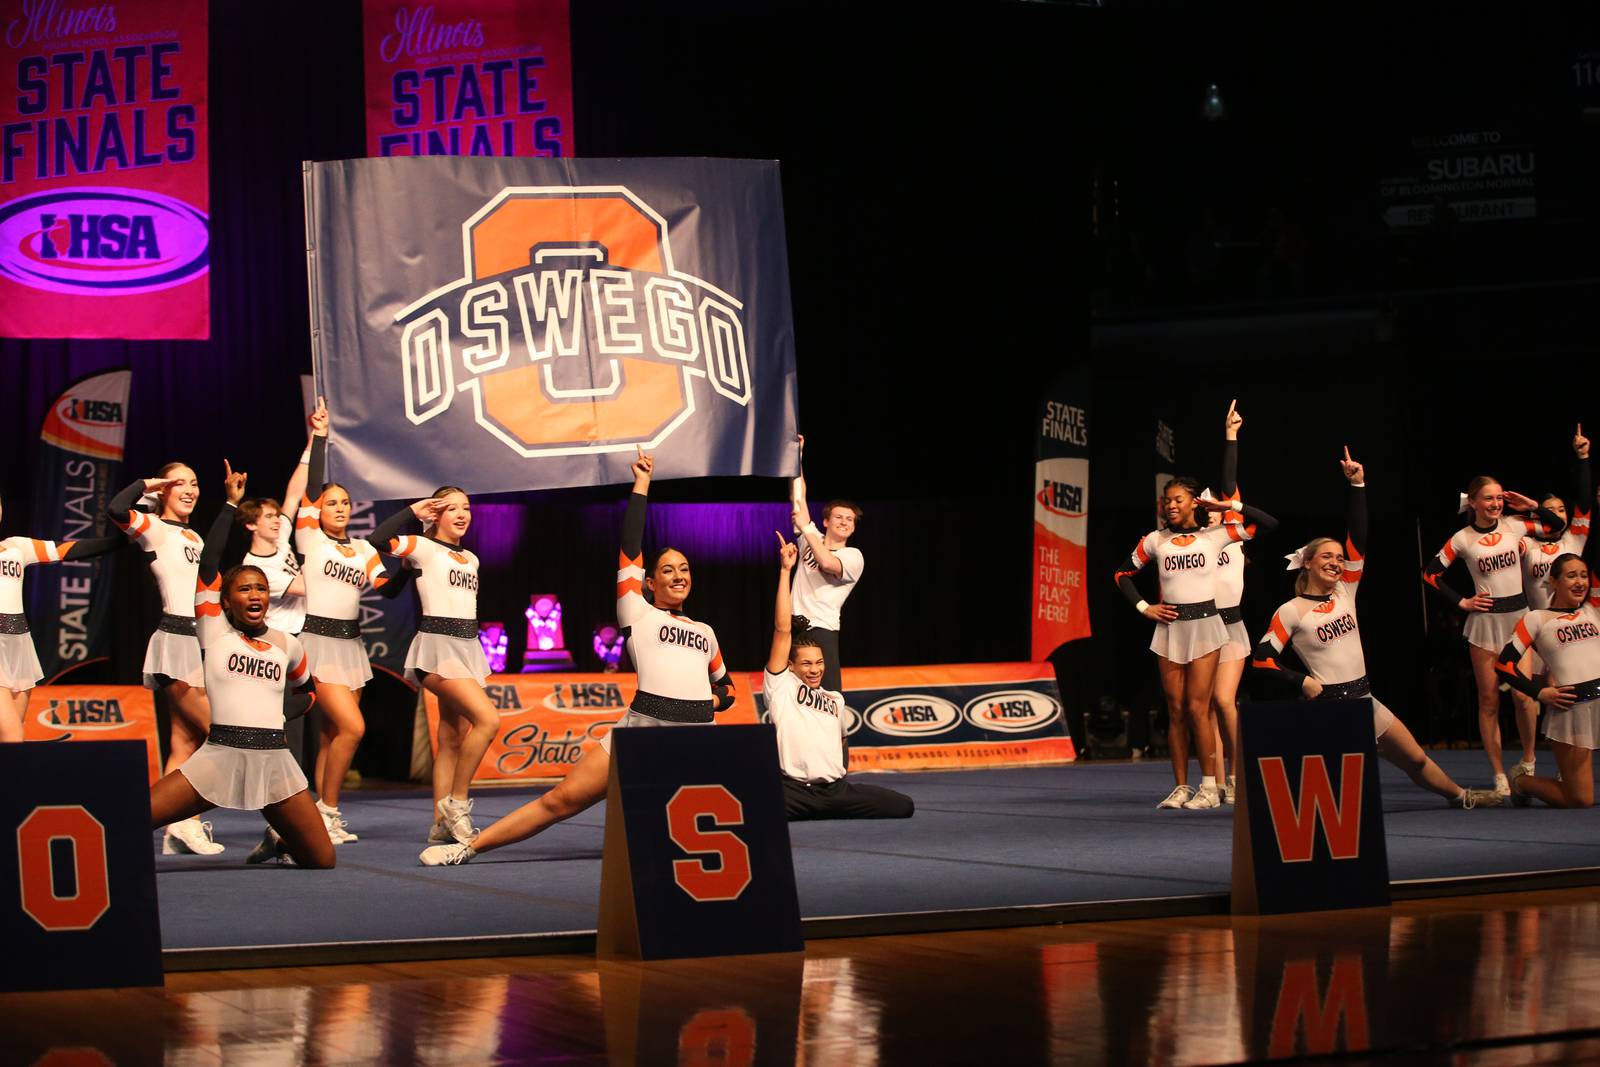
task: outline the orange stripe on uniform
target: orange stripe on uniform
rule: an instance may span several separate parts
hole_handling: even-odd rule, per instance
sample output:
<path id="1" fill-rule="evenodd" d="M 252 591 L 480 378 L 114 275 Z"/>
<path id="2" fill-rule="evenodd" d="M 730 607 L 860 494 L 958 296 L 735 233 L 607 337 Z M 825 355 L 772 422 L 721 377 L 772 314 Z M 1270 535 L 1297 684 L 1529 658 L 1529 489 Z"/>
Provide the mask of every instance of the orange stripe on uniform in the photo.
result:
<path id="1" fill-rule="evenodd" d="M 407 535 L 393 539 L 390 544 L 390 554 L 401 556 L 412 554 L 416 550 L 417 544 L 415 535 Z"/>
<path id="2" fill-rule="evenodd" d="M 220 603 L 207 601 L 205 602 L 198 602 L 195 606 L 196 617 L 220 617 L 222 614 L 222 607 Z"/>
<path id="3" fill-rule="evenodd" d="M 625 569 L 629 567 L 639 567 L 642 569 L 643 558 L 642 554 L 631 558 L 619 551 L 619 557 L 618 570 Z"/>
<path id="4" fill-rule="evenodd" d="M 1525 650 L 1533 647 L 1533 640 L 1525 625 L 1525 619 L 1519 619 L 1514 631 L 1515 636 Z"/>
<path id="5" fill-rule="evenodd" d="M 710 673 L 714 674 L 721 670 L 723 666 L 723 661 L 720 649 L 714 656 L 709 666 Z"/>
<path id="6" fill-rule="evenodd" d="M 1447 541 L 1440 553 L 1444 558 L 1447 565 L 1451 563 L 1456 559 L 1457 553 L 1453 546 L 1453 541 Z"/>
<path id="7" fill-rule="evenodd" d="M 1136 545 L 1133 555 L 1135 559 L 1137 559 L 1141 566 L 1149 562 L 1150 557 L 1144 546 L 1142 538 Z"/>
<path id="8" fill-rule="evenodd" d="M 1286 646 L 1290 643 L 1290 638 L 1287 631 L 1276 613 L 1275 613 L 1271 621 L 1269 629 L 1279 639 L 1280 643 Z"/>
<path id="9" fill-rule="evenodd" d="M 642 595 L 642 583 L 640 579 L 631 577 L 626 579 L 620 580 L 617 584 L 617 597 L 619 600 L 630 593 Z"/>

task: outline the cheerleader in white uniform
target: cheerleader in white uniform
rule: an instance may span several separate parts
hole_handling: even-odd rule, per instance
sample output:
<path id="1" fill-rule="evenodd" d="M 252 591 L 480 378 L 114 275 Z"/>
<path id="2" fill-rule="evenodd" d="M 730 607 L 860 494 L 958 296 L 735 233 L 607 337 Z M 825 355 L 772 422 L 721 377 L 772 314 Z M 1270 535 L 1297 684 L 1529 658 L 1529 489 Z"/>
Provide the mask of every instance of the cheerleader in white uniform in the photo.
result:
<path id="1" fill-rule="evenodd" d="M 1528 548 L 1527 533 L 1552 531 L 1559 523 L 1552 514 L 1524 495 L 1506 491 L 1494 477 L 1479 476 L 1470 482 L 1461 507 L 1472 514 L 1472 523 L 1455 533 L 1425 566 L 1422 580 L 1446 602 L 1467 614 L 1464 628 L 1477 691 L 1480 738 L 1494 777 L 1495 790 L 1509 797 L 1509 783 L 1503 767 L 1499 714 L 1499 679 L 1495 661 L 1528 607 L 1522 579 L 1522 562 Z M 1532 770 L 1538 712 L 1518 707 L 1517 716 L 1524 766 Z M 1443 580 L 1447 569 L 1458 560 L 1470 571 L 1474 582 L 1474 595 L 1465 597 Z M 1507 512 L 1534 513 L 1533 519 Z"/>
<path id="2" fill-rule="evenodd" d="M 1343 545 L 1333 538 L 1317 538 L 1290 556 L 1290 569 L 1297 570 L 1295 598 L 1279 607 L 1254 655 L 1254 667 L 1273 672 L 1293 684 L 1307 699 L 1371 699 L 1378 755 L 1403 770 L 1415 784 L 1446 799 L 1452 807 L 1465 808 L 1500 805 L 1501 797 L 1491 790 L 1464 789 L 1449 778 L 1424 752 L 1406 726 L 1370 692 L 1360 635 L 1356 599 L 1364 569 L 1367 534 L 1367 512 L 1363 465 L 1351 459 L 1348 448 L 1341 466 L 1350 487 L 1347 537 Z M 1307 670 L 1300 672 L 1282 661 L 1291 649 Z"/>
<path id="3" fill-rule="evenodd" d="M 1223 803 L 1215 776 L 1217 729 L 1211 694 L 1221 649 L 1228 643 L 1228 631 L 1216 605 L 1217 558 L 1222 548 L 1249 540 L 1253 524 L 1265 518 L 1262 512 L 1247 505 L 1239 505 L 1242 522 L 1203 526 L 1197 520 L 1208 511 L 1227 512 L 1229 504 L 1201 498 L 1200 486 L 1191 478 L 1176 478 L 1164 485 L 1162 507 L 1167 525 L 1142 537 L 1115 580 L 1139 613 L 1157 623 L 1150 648 L 1156 653 L 1169 714 L 1169 745 L 1176 786 L 1157 807 L 1199 809 L 1220 807 Z M 1147 604 L 1133 582 L 1134 575 L 1154 560 L 1160 580 L 1161 604 Z M 1201 789 L 1193 790 L 1187 783 L 1188 749 L 1185 728 L 1190 727 L 1202 772 Z"/>
<path id="4" fill-rule="evenodd" d="M 400 564 L 385 569 L 377 545 L 387 549 L 412 518 L 427 520 L 440 510 L 437 501 L 423 501 L 394 513 L 365 540 L 346 536 L 352 506 L 348 491 L 337 483 L 325 482 L 328 411 L 320 401 L 310 420 L 313 430 L 305 485 L 318 487 L 317 496 L 303 499 L 296 520 L 295 543 L 302 556 L 307 606 L 301 636 L 315 682 L 322 726 L 315 772 L 318 788 L 317 806 L 336 845 L 354 842 L 359 837 L 349 830 L 339 806 L 341 788 L 365 729 L 358 694 L 373 675 L 360 631 L 361 597 L 369 586 L 388 598 L 400 593 L 412 574 Z"/>
<path id="5" fill-rule="evenodd" d="M 1588 561 L 1569 552 L 1553 561 L 1548 580 L 1552 595 L 1548 608 L 1530 610 L 1514 629 L 1511 641 L 1501 650 L 1497 667 L 1509 684 L 1548 707 L 1543 734 L 1550 740 L 1560 775 L 1556 780 L 1538 777 L 1521 767 L 1512 769 L 1512 801 L 1522 806 L 1537 798 L 1552 807 L 1571 808 L 1591 807 L 1594 802 L 1593 750 L 1600 745 L 1600 609 L 1589 598 L 1592 582 Z M 1528 650 L 1537 650 L 1549 671 L 1549 684 L 1541 688 L 1518 669 L 1519 662 Z"/>
<path id="6" fill-rule="evenodd" d="M 197 619 L 198 640 L 204 651 L 204 679 L 213 714 L 208 738 L 179 769 L 164 776 L 151 790 L 152 826 L 192 817 L 216 807 L 261 811 L 281 840 L 281 849 L 303 867 L 330 869 L 335 863 L 334 849 L 308 791 L 306 779 L 288 750 L 284 736 L 286 691 L 310 683 L 309 667 L 298 639 L 265 626 L 271 591 L 264 572 L 251 565 L 237 566 L 218 578 L 217 566 L 237 502 L 242 499 L 247 475 L 227 469 L 227 501 L 210 532 L 210 544 L 197 564 L 197 590 L 192 600 Z M 289 711 L 302 714 L 313 698 L 302 693 Z"/>
<path id="7" fill-rule="evenodd" d="M 1219 553 L 1217 559 L 1216 600 L 1219 612 L 1227 629 L 1227 640 L 1220 653 L 1213 687 L 1212 702 L 1218 725 L 1220 751 L 1216 773 L 1220 782 L 1225 803 L 1235 803 L 1235 776 L 1226 771 L 1237 759 L 1237 693 L 1253 647 L 1241 614 L 1246 561 L 1243 545 L 1227 545 Z M 1244 523 L 1243 515 L 1237 510 L 1240 499 L 1237 476 L 1238 434 L 1243 421 L 1233 401 L 1225 419 L 1225 443 L 1221 490 L 1223 501 L 1235 509 L 1223 515 L 1223 522 Z M 1259 513 L 1259 522 L 1248 525 L 1249 540 L 1254 541 L 1276 529 L 1277 521 L 1264 513 Z"/>
<path id="8" fill-rule="evenodd" d="M 428 689 L 439 701 L 438 741 L 433 770 L 435 818 L 427 839 L 432 843 L 470 843 L 478 834 L 471 821 L 470 785 L 499 725 L 499 714 L 483 688 L 490 669 L 478 637 L 477 606 L 479 559 L 460 544 L 471 524 L 471 504 L 463 489 L 445 485 L 427 503 L 434 520 L 430 534 L 402 536 L 391 543 L 389 551 L 415 570 L 422 615 L 404 665 L 407 679 Z"/>
<path id="9" fill-rule="evenodd" d="M 24 611 L 22 592 L 25 569 L 29 566 L 92 558 L 112 551 L 125 542 L 119 534 L 106 537 L 58 542 L 17 536 L 0 540 L 0 743 L 24 741 L 23 724 L 32 688 L 44 677 Z"/>
<path id="10" fill-rule="evenodd" d="M 612 729 L 711 724 L 714 714 L 732 705 L 731 681 L 724 666 L 715 634 L 709 625 L 689 619 L 681 612 L 691 587 L 690 567 L 683 553 L 671 548 L 660 549 L 647 572 L 642 551 L 648 490 L 654 459 L 641 451 L 632 468 L 636 479 L 625 518 L 617 582 L 618 621 L 629 635 L 629 649 L 637 670 L 637 692 L 628 710 Z M 470 861 L 477 853 L 518 842 L 584 810 L 605 797 L 609 779 L 610 741 L 609 733 L 555 787 L 485 828 L 472 843 L 443 844 L 428 848 L 419 856 L 423 865 L 454 865 Z"/>
<path id="11" fill-rule="evenodd" d="M 163 608 L 160 623 L 148 642 L 142 673 L 144 687 L 166 695 L 169 712 L 169 752 L 165 768 L 169 772 L 177 769 L 206 739 L 210 719 L 197 634 L 193 593 L 203 541 L 188 524 L 200 492 L 194 471 L 183 463 L 169 463 L 161 468 L 157 478 L 135 481 L 115 496 L 107 507 L 110 518 L 150 557 L 150 571 L 157 583 Z M 209 826 L 193 818 L 168 827 L 163 842 L 163 853 L 220 853 L 224 847 L 211 839 Z M 153 514 L 134 508 L 142 494 L 154 494 L 158 511 Z"/>

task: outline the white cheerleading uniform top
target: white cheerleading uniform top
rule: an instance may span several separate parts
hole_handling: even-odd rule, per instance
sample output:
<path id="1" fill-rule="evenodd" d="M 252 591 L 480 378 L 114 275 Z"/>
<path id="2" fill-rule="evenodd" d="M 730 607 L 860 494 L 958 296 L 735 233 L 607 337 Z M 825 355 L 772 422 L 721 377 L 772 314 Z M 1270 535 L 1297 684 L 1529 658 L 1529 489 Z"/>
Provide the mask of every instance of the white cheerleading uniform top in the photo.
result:
<path id="1" fill-rule="evenodd" d="M 822 570 L 808 542 L 802 538 L 798 563 L 793 580 L 792 596 L 795 613 L 806 617 L 811 626 L 839 631 L 842 606 L 864 571 L 864 557 L 859 549 L 847 546 L 832 550 L 843 568 L 841 575 L 832 576 Z"/>
<path id="2" fill-rule="evenodd" d="M 479 560 L 475 554 L 459 546 L 450 545 L 426 536 L 406 535 L 392 540 L 390 551 L 417 571 L 416 582 L 424 615 L 469 620 L 477 620 L 477 595 L 479 584 Z"/>
<path id="3" fill-rule="evenodd" d="M 1522 594 L 1525 590 L 1522 563 L 1528 544 L 1525 534 L 1541 529 L 1537 521 L 1503 515 L 1494 529 L 1486 532 L 1470 525 L 1461 529 L 1447 541 L 1425 571 L 1424 579 L 1441 590 L 1440 577 L 1448 567 L 1458 559 L 1462 560 L 1471 574 L 1475 591 L 1498 599 Z"/>
<path id="4" fill-rule="evenodd" d="M 1589 530 L 1589 517 L 1587 513 L 1577 512 L 1558 540 L 1550 541 L 1529 537 L 1523 539 L 1522 556 L 1523 586 L 1531 609 L 1547 609 L 1553 594 L 1548 581 L 1549 565 L 1559 556 L 1566 553 L 1582 555 L 1587 541 Z"/>
<path id="5" fill-rule="evenodd" d="M 277 730 L 284 728 L 284 689 L 303 686 L 310 678 L 309 667 L 300 642 L 297 637 L 269 629 L 259 638 L 252 638 L 233 627 L 227 620 L 220 601 L 220 576 L 208 586 L 200 583 L 192 600 L 204 662 L 205 687 L 213 724 Z"/>
<path id="6" fill-rule="evenodd" d="M 382 559 L 376 548 L 364 539 L 335 539 L 326 534 L 320 526 L 321 500 L 321 495 L 316 500 L 304 499 L 295 526 L 295 543 L 305 561 L 302 569 L 306 587 L 305 610 L 310 614 L 329 619 L 352 621 L 359 619 L 361 595 L 369 587 L 378 588 L 388 580 L 382 573 Z M 469 613 L 462 618 L 476 617 Z"/>
<path id="7" fill-rule="evenodd" d="M 1571 685 L 1600 679 L 1600 609 L 1589 602 L 1574 611 L 1565 613 L 1550 609 L 1531 610 L 1520 619 L 1498 665 L 1502 672 L 1515 675 L 1516 665 L 1522 654 L 1531 648 L 1544 660 L 1551 685 Z"/>
<path id="8" fill-rule="evenodd" d="M 1357 616 L 1356 597 L 1364 560 L 1356 558 L 1347 560 L 1339 589 L 1327 598 L 1299 596 L 1282 605 L 1274 614 L 1255 656 L 1255 666 L 1282 670 L 1270 655 L 1265 655 L 1263 645 L 1279 655 L 1291 645 L 1312 678 L 1325 685 L 1357 681 L 1367 675 Z"/>
<path id="9" fill-rule="evenodd" d="M 25 568 L 33 564 L 61 562 L 74 542 L 56 542 L 16 536 L 0 541 L 0 614 L 24 614 L 22 590 Z"/>
<path id="10" fill-rule="evenodd" d="M 791 669 L 778 674 L 764 671 L 763 690 L 770 720 L 776 729 L 781 772 L 790 777 L 805 780 L 837 780 L 846 774 L 844 743 L 847 713 L 842 693 L 807 686 Z"/>
<path id="11" fill-rule="evenodd" d="M 636 669 L 639 690 L 657 696 L 680 700 L 713 701 L 712 684 L 728 678 L 713 627 L 650 605 L 641 592 L 644 575 L 642 555 L 631 557 L 620 553 L 617 580 L 617 620 L 629 632 L 628 648 Z"/>
<path id="12" fill-rule="evenodd" d="M 1253 528 L 1239 523 L 1226 523 L 1221 525 L 1183 529 L 1162 528 L 1145 535 L 1136 545 L 1128 564 L 1117 576 L 1119 580 L 1131 576 L 1153 561 L 1159 574 L 1161 603 L 1169 604 L 1190 604 L 1216 600 L 1220 605 L 1217 558 L 1225 547 L 1250 540 Z"/>
<path id="13" fill-rule="evenodd" d="M 301 566 L 293 548 L 291 536 L 293 524 L 289 516 L 279 514 L 279 533 L 276 552 L 270 556 L 247 552 L 243 562 L 260 568 L 267 577 L 271 597 L 266 618 L 267 626 L 287 634 L 298 634 L 303 627 L 307 608 L 305 594 L 288 594 L 287 589 L 296 577 L 301 576 Z"/>
<path id="14" fill-rule="evenodd" d="M 114 516 L 118 525 L 142 550 L 151 555 L 150 569 L 157 581 L 164 613 L 172 616 L 195 617 L 194 589 L 197 585 L 199 562 L 204 546 L 203 539 L 186 525 L 162 519 L 145 512 L 133 510 L 120 518 Z"/>

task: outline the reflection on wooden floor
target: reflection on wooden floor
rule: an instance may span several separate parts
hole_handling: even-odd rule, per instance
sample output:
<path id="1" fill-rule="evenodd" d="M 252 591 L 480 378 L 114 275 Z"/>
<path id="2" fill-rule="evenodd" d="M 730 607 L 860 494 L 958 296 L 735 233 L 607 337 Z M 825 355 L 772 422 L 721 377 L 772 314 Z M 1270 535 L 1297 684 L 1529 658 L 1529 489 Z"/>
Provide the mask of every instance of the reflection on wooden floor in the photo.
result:
<path id="1" fill-rule="evenodd" d="M 1404 903 L 1390 909 L 1244 919 L 1207 917 L 814 942 L 802 955 L 647 964 L 600 963 L 585 957 L 547 957 L 178 974 L 161 990 L 0 995 L 0 1062 L 27 1064 L 459 1064 L 549 1062 L 832 1067 L 943 1063 L 1210 1063 L 1339 1052 L 1403 1053 L 1404 1061 L 1485 1064 L 1592 1062 L 1600 1056 L 1600 900 L 1593 889 Z"/>

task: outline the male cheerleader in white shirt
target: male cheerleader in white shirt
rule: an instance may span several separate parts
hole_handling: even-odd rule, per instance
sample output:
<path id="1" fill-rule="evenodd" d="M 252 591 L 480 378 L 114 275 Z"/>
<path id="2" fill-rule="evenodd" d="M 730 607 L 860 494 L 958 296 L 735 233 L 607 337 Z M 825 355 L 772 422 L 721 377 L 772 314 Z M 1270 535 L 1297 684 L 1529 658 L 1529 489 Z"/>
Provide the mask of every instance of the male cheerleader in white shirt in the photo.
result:
<path id="1" fill-rule="evenodd" d="M 786 813 L 789 820 L 896 818 L 911 817 L 914 806 L 911 798 L 887 788 L 847 782 L 846 710 L 841 693 L 828 690 L 823 680 L 827 663 L 815 629 L 807 626 L 804 616 L 792 616 L 790 579 L 799 555 L 797 545 L 786 542 L 780 532 L 780 564 L 772 642 L 763 682 L 769 718 L 776 729 Z"/>
<path id="2" fill-rule="evenodd" d="M 844 500 L 830 501 L 824 508 L 822 529 L 812 520 L 807 502 L 804 475 L 794 480 L 792 492 L 793 522 L 804 542 L 799 554 L 799 567 L 793 581 L 794 610 L 811 621 L 810 634 L 821 650 L 826 664 L 821 681 L 823 689 L 839 692 L 842 688 L 839 638 L 841 609 L 865 569 L 861 550 L 846 545 L 863 513 L 859 506 Z M 799 438 L 802 451 L 805 439 Z"/>

